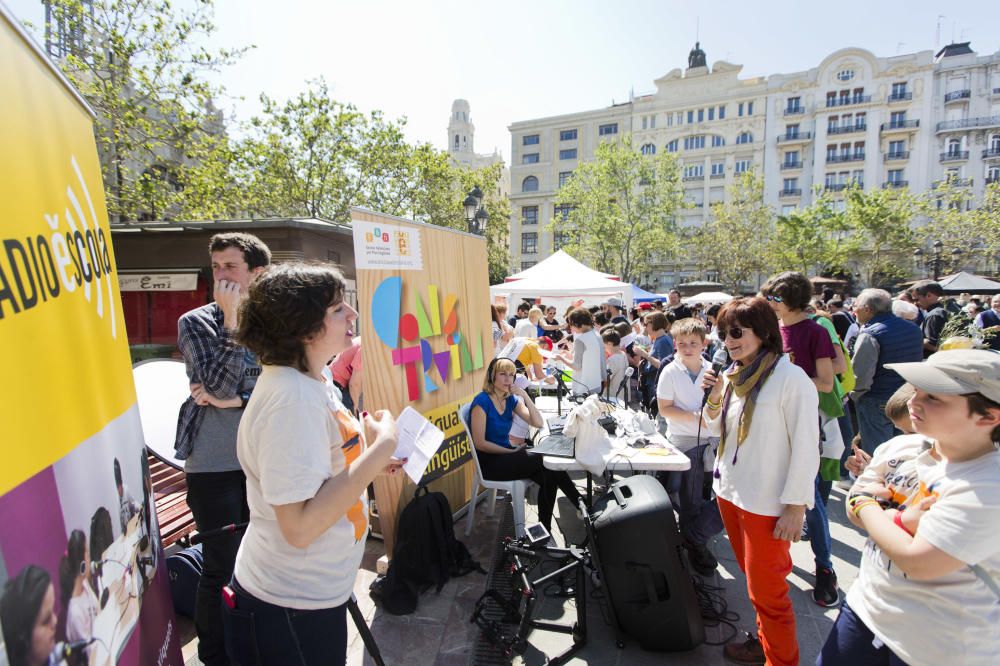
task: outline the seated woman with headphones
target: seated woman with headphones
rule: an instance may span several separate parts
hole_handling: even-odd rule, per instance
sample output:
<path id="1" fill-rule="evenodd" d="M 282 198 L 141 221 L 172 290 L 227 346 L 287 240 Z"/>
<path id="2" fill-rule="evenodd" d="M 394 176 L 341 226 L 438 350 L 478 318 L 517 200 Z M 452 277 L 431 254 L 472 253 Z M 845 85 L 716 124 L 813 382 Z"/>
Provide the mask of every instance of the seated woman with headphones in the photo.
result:
<path id="1" fill-rule="evenodd" d="M 539 520 L 551 533 L 551 521 L 558 487 L 574 505 L 578 506 L 581 495 L 567 474 L 545 469 L 542 455 L 529 455 L 523 445 L 513 446 L 510 440 L 510 432 L 515 414 L 534 427 L 542 427 L 542 416 L 523 389 L 514 386 L 516 368 L 512 359 L 500 357 L 493 360 L 488 367 L 482 391 L 472 401 L 470 413 L 470 429 L 484 479 L 503 481 L 529 479 L 539 485 L 538 508 Z"/>

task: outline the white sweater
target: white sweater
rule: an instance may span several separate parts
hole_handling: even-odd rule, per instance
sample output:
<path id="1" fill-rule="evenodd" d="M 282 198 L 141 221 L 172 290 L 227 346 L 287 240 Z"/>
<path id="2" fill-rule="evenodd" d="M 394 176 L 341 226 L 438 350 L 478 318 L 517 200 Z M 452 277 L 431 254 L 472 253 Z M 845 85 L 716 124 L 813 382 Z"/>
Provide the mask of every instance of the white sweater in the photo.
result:
<path id="1" fill-rule="evenodd" d="M 814 483 L 819 466 L 818 394 L 815 385 L 805 372 L 783 355 L 758 395 L 749 434 L 741 446 L 735 463 L 738 422 L 744 400 L 733 393 L 727 415 L 727 439 L 724 452 L 717 458 L 716 469 L 719 475 L 712 484 L 716 495 L 751 513 L 768 516 L 780 516 L 784 505 L 805 505 L 812 509 L 815 495 Z M 721 413 L 707 422 L 709 430 L 715 436 L 721 436 Z"/>

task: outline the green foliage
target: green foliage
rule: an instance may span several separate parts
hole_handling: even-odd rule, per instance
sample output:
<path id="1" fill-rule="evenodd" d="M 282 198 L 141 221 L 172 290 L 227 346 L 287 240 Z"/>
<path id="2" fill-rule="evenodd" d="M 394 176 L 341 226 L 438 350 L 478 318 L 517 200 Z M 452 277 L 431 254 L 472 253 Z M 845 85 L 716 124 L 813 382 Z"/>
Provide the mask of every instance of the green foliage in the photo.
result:
<path id="1" fill-rule="evenodd" d="M 996 212 L 988 213 L 990 192 L 986 192 L 987 204 L 975 209 L 971 188 L 961 187 L 954 178 L 941 180 L 935 189 L 929 192 L 922 204 L 922 212 L 928 219 L 928 223 L 915 231 L 918 241 L 925 250 L 925 257 L 933 242 L 941 241 L 943 245 L 942 273 L 955 272 L 965 265 L 985 264 L 988 268 L 993 265 L 992 257 L 996 256 L 998 226 L 996 220 Z M 960 251 L 957 255 L 951 254 L 956 249 Z M 991 184 L 995 193 L 997 184 Z"/>
<path id="2" fill-rule="evenodd" d="M 730 186 L 727 201 L 712 204 L 712 219 L 699 230 L 694 232 L 690 248 L 701 269 L 717 272 L 718 281 L 737 294 L 742 285 L 750 282 L 754 275 L 770 271 L 771 265 L 768 249 L 773 248 L 774 226 L 773 222 L 774 212 L 763 200 L 764 180 L 752 170 L 743 174 Z"/>
<path id="3" fill-rule="evenodd" d="M 222 118 L 211 103 L 216 92 L 202 76 L 236 60 L 246 49 L 211 51 L 201 46 L 214 31 L 212 1 L 202 0 L 177 9 L 167 0 L 94 0 L 89 11 L 77 0 L 50 0 L 54 23 L 64 23 L 80 37 L 60 63 L 65 74 L 92 106 L 98 116 L 95 133 L 104 176 L 109 213 L 113 220 L 135 220 L 141 215 L 164 218 L 176 210 L 184 196 L 182 169 L 216 150 L 218 138 L 223 134 Z"/>
<path id="4" fill-rule="evenodd" d="M 909 275 L 911 271 L 912 253 L 916 246 L 915 234 L 911 227 L 911 223 L 921 210 L 919 201 L 905 188 L 876 189 L 866 192 L 852 185 L 845 193 L 845 220 L 851 236 L 844 243 L 857 263 L 866 284 L 870 286 L 881 286 L 890 284 Z"/>
<path id="5" fill-rule="evenodd" d="M 837 211 L 830 195 L 817 189 L 815 199 L 811 205 L 776 218 L 775 233 L 769 249 L 769 260 L 775 271 L 795 270 L 807 275 L 834 271 L 846 264 L 848 244 L 844 242 L 847 229 L 844 213 Z"/>
<path id="6" fill-rule="evenodd" d="M 633 147 L 631 135 L 627 135 L 619 142 L 605 142 L 598 146 L 593 160 L 578 165 L 568 182 L 556 192 L 556 206 L 566 206 L 569 214 L 554 216 L 546 230 L 563 235 L 562 248 L 583 262 L 603 272 L 620 275 L 623 281 L 636 281 L 639 275 L 649 272 L 652 262 L 674 255 L 677 246 L 675 214 L 684 204 L 679 166 L 672 154 L 664 152 L 656 156 L 641 155 Z"/>

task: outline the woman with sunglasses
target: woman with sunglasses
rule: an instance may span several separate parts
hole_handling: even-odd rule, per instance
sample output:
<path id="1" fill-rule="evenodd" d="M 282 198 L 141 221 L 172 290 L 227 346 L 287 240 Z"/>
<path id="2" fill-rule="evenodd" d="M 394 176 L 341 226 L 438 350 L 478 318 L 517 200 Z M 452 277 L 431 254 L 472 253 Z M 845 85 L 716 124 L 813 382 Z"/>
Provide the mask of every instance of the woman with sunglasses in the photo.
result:
<path id="1" fill-rule="evenodd" d="M 718 334 L 734 363 L 719 377 L 707 371 L 702 387 L 711 389 L 704 410 L 709 433 L 720 438 L 713 477 L 719 508 L 738 563 L 747 578 L 748 593 L 757 613 L 757 633 L 725 646 L 725 658 L 738 664 L 798 665 L 799 659 L 794 613 L 786 579 L 791 570 L 790 543 L 799 539 L 807 507 L 814 505 L 816 471 L 819 464 L 818 394 L 810 378 L 784 354 L 777 316 L 763 298 L 738 298 L 724 306 L 717 315 Z"/>

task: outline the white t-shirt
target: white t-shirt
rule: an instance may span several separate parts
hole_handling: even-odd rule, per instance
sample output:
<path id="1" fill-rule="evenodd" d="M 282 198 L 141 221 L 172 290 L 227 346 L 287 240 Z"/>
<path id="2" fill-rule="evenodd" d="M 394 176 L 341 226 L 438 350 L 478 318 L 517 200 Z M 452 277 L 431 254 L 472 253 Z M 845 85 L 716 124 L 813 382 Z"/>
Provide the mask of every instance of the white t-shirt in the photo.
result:
<path id="1" fill-rule="evenodd" d="M 531 322 L 528 318 L 518 320 L 514 328 L 514 337 L 523 337 L 533 339 L 537 339 L 538 335 L 538 330 L 536 325 Z"/>
<path id="2" fill-rule="evenodd" d="M 365 446 L 360 426 L 335 396 L 330 380 L 323 384 L 290 367 L 265 365 L 240 423 L 237 438 L 237 455 L 245 473 L 251 521 L 237 554 L 234 574 L 240 585 L 257 598 L 283 607 L 299 609 L 331 608 L 343 604 L 350 596 L 363 554 L 368 522 L 365 492 L 340 520 L 303 550 L 292 546 L 283 537 L 272 507 L 313 499 L 324 481 L 340 472 L 360 455 Z"/>
<path id="3" fill-rule="evenodd" d="M 595 330 L 592 329 L 584 333 L 574 336 L 573 357 L 574 365 L 573 382 L 569 382 L 571 393 L 598 393 L 606 374 L 606 360 L 603 341 L 600 336 Z"/>
<path id="4" fill-rule="evenodd" d="M 674 360 L 664 368 L 660 375 L 656 394 L 658 399 L 669 400 L 673 402 L 673 406 L 688 412 L 695 412 L 701 409 L 704 392 L 700 385 L 706 370 L 711 369 L 711 363 L 701 357 L 701 368 L 693 381 L 680 356 L 675 356 Z M 667 419 L 668 431 L 667 437 L 688 437 L 693 438 L 699 435 L 698 423 L 679 422 Z M 708 438 L 708 429 L 703 425 L 700 434 L 703 438 Z"/>
<path id="5" fill-rule="evenodd" d="M 883 486 L 889 489 L 892 495 L 891 500 L 897 505 L 908 505 L 917 493 L 919 484 L 917 476 L 916 457 L 931 444 L 922 434 L 908 434 L 894 437 L 877 447 L 870 462 L 852 486 L 849 495 L 859 491 L 865 491 L 874 486 Z"/>
<path id="6" fill-rule="evenodd" d="M 624 399 L 625 391 L 622 387 L 622 383 L 625 377 L 625 373 L 628 366 L 628 359 L 624 352 L 620 351 L 606 358 L 607 371 L 610 371 L 610 392 L 612 398 L 617 397 Z"/>
<path id="7" fill-rule="evenodd" d="M 848 593 L 847 602 L 866 626 L 899 657 L 913 666 L 948 664 L 952 666 L 996 664 L 1000 651 L 1000 599 L 967 567 L 929 581 L 912 581 L 869 539 L 865 545 L 858 577 Z M 933 546 L 968 564 L 979 564 L 994 581 L 1000 582 L 1000 504 L 1000 452 L 990 453 L 975 460 L 959 463 L 938 462 L 926 450 L 915 459 L 920 486 L 939 496 L 937 501 L 921 519 L 917 533 Z"/>
<path id="8" fill-rule="evenodd" d="M 819 467 L 818 393 L 812 380 L 783 354 L 758 395 L 748 436 L 737 452 L 737 430 L 744 399 L 733 393 L 727 413 L 727 434 L 725 446 L 716 457 L 717 476 L 712 484 L 716 495 L 751 513 L 767 516 L 780 516 L 784 505 L 805 505 L 812 509 L 815 496 L 815 480 Z M 718 438 L 721 434 L 721 412 L 707 422 L 710 433 Z M 730 381 L 727 373 L 724 381 Z"/>

